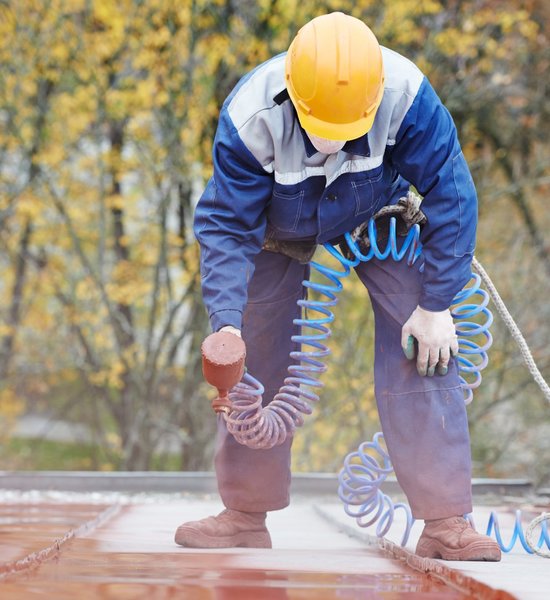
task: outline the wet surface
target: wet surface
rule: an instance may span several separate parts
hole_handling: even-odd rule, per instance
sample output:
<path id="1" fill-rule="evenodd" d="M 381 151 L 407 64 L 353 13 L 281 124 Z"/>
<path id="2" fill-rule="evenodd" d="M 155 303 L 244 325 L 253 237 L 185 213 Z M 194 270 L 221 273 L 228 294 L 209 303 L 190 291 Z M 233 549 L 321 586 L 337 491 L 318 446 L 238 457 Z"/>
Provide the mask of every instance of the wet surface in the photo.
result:
<path id="1" fill-rule="evenodd" d="M 415 574 L 410 575 L 390 573 L 343 574 L 330 572 L 282 571 L 255 569 L 227 569 L 213 557 L 215 565 L 204 565 L 204 556 L 195 557 L 195 567 L 184 566 L 188 557 L 183 560 L 181 555 L 163 556 L 161 565 L 151 561 L 149 555 L 117 554 L 89 562 L 89 557 L 83 555 L 72 560 L 62 559 L 55 564 L 43 564 L 34 574 L 0 584 L 1 597 L 20 599 L 32 597 L 53 598 L 111 598 L 118 600 L 129 598 L 158 600 L 175 597 L 224 600 L 256 600 L 364 598 L 411 599 L 457 599 L 466 597 Z"/>
<path id="2" fill-rule="evenodd" d="M 73 505 L 69 508 L 63 505 L 45 503 L 40 505 L 30 504 L 17 505 L 13 504 L 0 505 L 0 575 L 12 563 L 22 560 L 26 557 L 44 550 L 69 533 L 76 530 L 85 523 L 93 521 L 108 507 L 104 505 Z"/>
<path id="3" fill-rule="evenodd" d="M 203 502 L 185 509 L 176 503 L 167 505 L 137 504 L 122 506 L 117 516 L 100 521 L 108 507 L 104 504 L 61 504 L 0 505 L 0 598 L 19 600 L 32 598 L 84 600 L 94 598 L 121 600 L 184 598 L 212 600 L 323 600 L 348 598 L 406 600 L 428 599 L 456 600 L 468 597 L 384 556 L 379 549 L 366 547 L 315 519 L 311 511 L 297 509 L 292 515 L 301 526 L 297 531 L 290 522 L 288 532 L 274 537 L 274 550 L 247 549 L 199 550 L 180 548 L 172 541 L 175 528 L 180 522 L 208 509 Z M 51 549 L 46 556 L 39 554 L 43 549 Z M 19 561 L 15 572 L 14 561 Z"/>

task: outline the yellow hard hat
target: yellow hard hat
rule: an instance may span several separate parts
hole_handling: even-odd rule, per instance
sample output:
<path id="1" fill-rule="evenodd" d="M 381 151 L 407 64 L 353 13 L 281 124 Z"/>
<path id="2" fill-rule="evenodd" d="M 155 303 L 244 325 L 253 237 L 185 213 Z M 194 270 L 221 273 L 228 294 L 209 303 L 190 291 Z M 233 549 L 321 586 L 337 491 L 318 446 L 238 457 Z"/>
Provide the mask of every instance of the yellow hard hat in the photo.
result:
<path id="1" fill-rule="evenodd" d="M 297 111 L 300 124 L 309 133 L 330 140 L 351 140 L 362 136 L 371 128 L 384 91 L 384 75 L 381 49 L 373 32 L 360 20 L 340 12 L 334 12 L 313 19 L 301 28 L 291 44 L 286 57 L 286 83 L 289 95 Z"/>

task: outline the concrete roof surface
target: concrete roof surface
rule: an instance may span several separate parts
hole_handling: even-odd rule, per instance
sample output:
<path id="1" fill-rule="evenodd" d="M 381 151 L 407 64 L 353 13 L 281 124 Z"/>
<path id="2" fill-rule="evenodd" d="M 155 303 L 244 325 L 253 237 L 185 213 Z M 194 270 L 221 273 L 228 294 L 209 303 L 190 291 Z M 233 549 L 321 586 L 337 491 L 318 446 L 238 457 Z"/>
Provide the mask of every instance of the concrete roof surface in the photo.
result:
<path id="1" fill-rule="evenodd" d="M 406 548 L 398 546 L 404 525 L 402 516 L 396 513 L 396 521 L 384 541 L 376 538 L 372 528 L 362 530 L 345 512 L 335 496 L 309 494 L 297 495 L 287 509 L 269 514 L 268 523 L 274 549 L 243 549 L 201 550 L 182 548 L 173 543 L 174 531 L 180 523 L 220 512 L 224 508 L 216 495 L 208 493 L 155 494 L 151 492 L 140 494 L 4 490 L 0 490 L 0 599 L 65 598 L 148 599 L 182 598 L 226 600 L 379 599 L 460 599 L 464 598 L 542 600 L 550 599 L 550 559 L 528 554 L 518 545 L 498 563 L 452 562 L 419 558 L 413 554 L 422 523 L 415 523 Z M 513 511 L 505 504 L 498 511 L 505 540 L 510 540 L 513 524 Z M 474 516 L 478 530 L 485 531 L 490 506 L 476 506 Z M 538 513 L 535 506 L 524 512 L 528 519 Z"/>

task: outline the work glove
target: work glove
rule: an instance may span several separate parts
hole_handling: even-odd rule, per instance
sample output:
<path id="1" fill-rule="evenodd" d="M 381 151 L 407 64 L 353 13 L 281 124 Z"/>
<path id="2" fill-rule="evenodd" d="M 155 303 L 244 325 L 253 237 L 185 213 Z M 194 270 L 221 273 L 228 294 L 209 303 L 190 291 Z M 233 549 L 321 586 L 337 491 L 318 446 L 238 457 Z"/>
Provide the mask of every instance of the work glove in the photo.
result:
<path id="1" fill-rule="evenodd" d="M 414 359 L 416 354 L 418 373 L 422 376 L 433 376 L 436 372 L 441 375 L 445 375 L 448 371 L 449 357 L 458 355 L 458 341 L 455 328 L 451 314 L 449 310 L 437 312 L 428 311 L 418 306 L 404 325 L 402 329 L 401 345 L 406 356 L 409 360 Z"/>
<path id="2" fill-rule="evenodd" d="M 223 332 L 228 332 L 238 336 L 238 337 L 242 337 L 241 332 L 241 330 L 232 326 L 228 325 L 223 327 L 218 331 Z"/>

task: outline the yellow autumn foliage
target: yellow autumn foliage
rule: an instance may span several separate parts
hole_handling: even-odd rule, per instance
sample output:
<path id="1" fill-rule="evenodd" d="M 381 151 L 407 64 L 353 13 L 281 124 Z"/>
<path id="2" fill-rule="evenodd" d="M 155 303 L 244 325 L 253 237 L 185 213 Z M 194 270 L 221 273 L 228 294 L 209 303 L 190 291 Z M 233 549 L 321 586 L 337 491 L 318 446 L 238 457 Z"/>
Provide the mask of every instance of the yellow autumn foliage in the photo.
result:
<path id="1" fill-rule="evenodd" d="M 13 341 L 14 353 L 0 361 L 8 374 L 5 390 L 17 384 L 31 396 L 48 397 L 48 391 L 35 383 L 45 374 L 49 389 L 80 389 L 109 431 L 113 454 L 135 456 L 124 444 L 141 413 L 149 424 L 164 419 L 200 440 L 195 449 L 208 468 L 208 433 L 214 427 L 205 404 L 193 404 L 202 389 L 200 369 L 192 369 L 201 337 L 208 329 L 200 295 L 199 252 L 192 233 L 193 205 L 211 171 L 211 146 L 221 104 L 239 78 L 258 63 L 286 49 L 299 27 L 314 15 L 338 9 L 366 20 L 384 44 L 410 57 L 426 72 L 456 119 L 463 147 L 473 167 L 483 211 L 506 206 L 507 215 L 497 227 L 480 227 L 492 244 L 487 253 L 506 263 L 510 243 L 528 254 L 529 236 L 538 222 L 545 232 L 544 214 L 526 226 L 522 220 L 532 198 L 546 199 L 549 158 L 544 81 L 548 71 L 547 8 L 538 0 L 468 0 L 458 3 L 429 0 L 288 0 L 229 3 L 224 0 L 93 0 L 26 0 L 22 2 L 0 2 L 0 206 L 2 254 L 0 260 L 3 304 L 0 308 L 0 339 Z M 377 428 L 372 369 L 373 322 L 365 291 L 357 280 L 349 277 L 336 316 L 329 367 L 321 400 L 295 440 L 295 463 L 304 469 L 335 469 L 345 451 Z M 0 415 L 15 415 L 25 401 L 4 391 L 0 397 Z M 511 222 L 528 236 L 512 241 L 507 228 Z M 146 430 L 139 437 L 151 457 Z M 27 383 L 25 365 L 34 365 Z M 148 459 L 143 462 L 121 467 L 145 467 Z M 513 283 L 501 284 L 512 295 Z M 497 350 L 500 364 L 507 353 Z"/>

